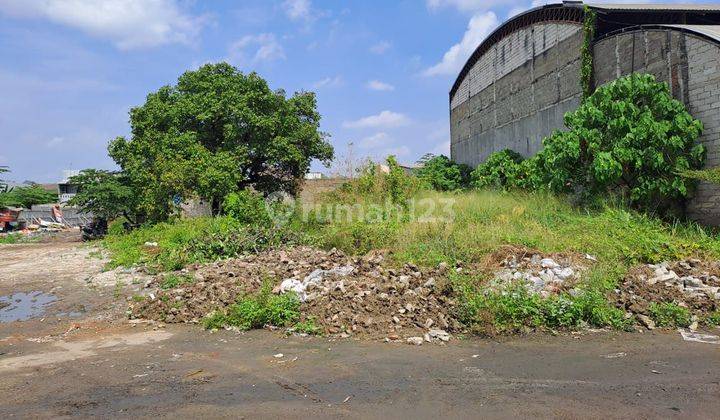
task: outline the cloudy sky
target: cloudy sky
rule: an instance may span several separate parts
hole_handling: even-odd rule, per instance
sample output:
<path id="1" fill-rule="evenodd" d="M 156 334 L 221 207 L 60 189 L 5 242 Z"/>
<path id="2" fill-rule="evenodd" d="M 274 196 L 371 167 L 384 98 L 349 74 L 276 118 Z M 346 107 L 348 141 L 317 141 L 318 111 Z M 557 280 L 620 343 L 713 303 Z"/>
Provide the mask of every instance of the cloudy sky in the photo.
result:
<path id="1" fill-rule="evenodd" d="M 458 71 L 478 43 L 507 17 L 530 7 L 533 0 L 355 0 L 249 0 L 245 1 L 157 0 L 0 0 L 0 165 L 10 165 L 14 181 L 53 182 L 60 178 L 62 169 L 114 168 L 105 151 L 109 139 L 129 133 L 128 109 L 142 104 L 147 93 L 174 82 L 180 73 L 208 62 L 227 61 L 245 71 L 257 71 L 274 87 L 288 91 L 311 90 L 317 93 L 324 131 L 328 132 L 339 156 L 347 153 L 347 143 L 353 142 L 353 155 L 376 158 L 395 153 L 401 162 L 411 163 L 426 152 L 449 153 L 448 92 Z"/>

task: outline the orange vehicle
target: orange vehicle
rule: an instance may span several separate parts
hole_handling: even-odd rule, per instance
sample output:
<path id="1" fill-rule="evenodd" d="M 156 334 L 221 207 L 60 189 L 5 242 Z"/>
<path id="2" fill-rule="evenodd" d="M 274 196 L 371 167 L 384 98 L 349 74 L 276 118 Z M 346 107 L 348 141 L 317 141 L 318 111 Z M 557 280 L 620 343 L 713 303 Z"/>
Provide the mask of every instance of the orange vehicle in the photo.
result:
<path id="1" fill-rule="evenodd" d="M 19 215 L 20 211 L 13 209 L 6 208 L 4 209 L 0 209 L 0 230 L 5 231 L 9 228 L 11 223 L 17 222 Z"/>

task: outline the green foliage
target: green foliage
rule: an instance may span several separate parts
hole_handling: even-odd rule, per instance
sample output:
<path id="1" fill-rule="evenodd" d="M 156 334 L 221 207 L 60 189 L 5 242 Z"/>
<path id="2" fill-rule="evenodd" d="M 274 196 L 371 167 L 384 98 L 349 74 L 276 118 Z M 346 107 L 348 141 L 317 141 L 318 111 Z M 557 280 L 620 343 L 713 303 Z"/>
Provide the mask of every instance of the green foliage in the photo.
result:
<path id="1" fill-rule="evenodd" d="M 364 204 L 371 203 L 384 203 L 388 202 L 406 207 L 408 199 L 412 197 L 422 189 L 422 182 L 416 177 L 407 175 L 397 162 L 395 156 L 389 156 L 386 161 L 388 168 L 388 173 L 383 172 L 380 166 L 372 162 L 368 162 L 365 166 L 359 169 L 359 177 L 344 184 L 338 189 L 327 194 L 325 198 L 326 203 Z"/>
<path id="2" fill-rule="evenodd" d="M 300 302 L 296 295 L 292 293 L 274 295 L 270 293 L 269 283 L 266 283 L 258 294 L 253 296 L 244 296 L 238 299 L 237 303 L 230 305 L 225 312 L 216 311 L 208 316 L 203 320 L 206 329 L 215 329 L 227 326 L 233 326 L 245 330 L 260 328 L 266 325 L 270 325 L 278 327 L 287 327 L 296 323 L 300 318 Z"/>
<path id="3" fill-rule="evenodd" d="M 539 295 L 530 293 L 523 285 L 516 284 L 500 290 L 495 290 L 484 293 L 476 289 L 466 290 L 462 297 L 462 302 L 460 311 L 461 321 L 473 330 L 480 333 L 507 332 L 517 332 L 527 328 L 542 328 L 559 329 L 576 328 L 586 324 L 600 327 L 627 328 L 629 324 L 621 310 L 610 306 L 602 293 L 595 291 L 584 292 L 576 297 L 566 294 L 556 295 L 543 299 Z"/>
<path id="4" fill-rule="evenodd" d="M 292 331 L 303 334 L 314 335 L 321 335 L 322 330 L 316 323 L 314 317 L 308 317 L 306 320 L 298 322 L 292 327 Z"/>
<path id="5" fill-rule="evenodd" d="M 716 310 L 707 316 L 704 320 L 705 324 L 712 326 L 720 326 L 720 310 Z"/>
<path id="6" fill-rule="evenodd" d="M 701 167 L 705 152 L 703 146 L 694 144 L 702 130 L 702 124 L 687 112 L 682 103 L 672 98 L 665 83 L 657 83 L 652 75 L 634 74 L 614 81 L 600 88 L 575 111 L 567 114 L 565 118 L 569 131 L 555 133 L 544 141 L 544 148 L 540 155 L 550 186 L 554 191 L 568 192 L 579 187 L 587 197 L 618 190 L 628 197 L 631 203 L 650 210 L 670 206 L 669 200 L 681 200 L 689 194 L 691 183 L 680 176 L 678 172 Z"/>
<path id="7" fill-rule="evenodd" d="M 154 271 L 163 271 L 178 270 L 191 263 L 208 262 L 266 249 L 271 246 L 298 243 L 304 240 L 302 235 L 283 227 L 252 226 L 243 224 L 230 217 L 214 217 L 177 220 L 145 226 L 128 233 L 109 233 L 103 241 L 111 256 L 110 267 L 144 264 Z M 158 247 L 146 247 L 145 242 L 158 242 Z"/>
<path id="8" fill-rule="evenodd" d="M 686 327 L 690 325 L 691 321 L 691 315 L 688 309 L 671 302 L 657 303 L 654 302 L 649 305 L 648 309 L 650 316 L 658 327 Z"/>
<path id="9" fill-rule="evenodd" d="M 261 194 L 248 190 L 243 190 L 228 194 L 223 201 L 223 213 L 244 224 L 253 225 L 269 226 L 273 223 L 271 217 L 267 210 L 266 203 Z"/>
<path id="10" fill-rule="evenodd" d="M 706 181 L 711 183 L 720 185 L 720 166 L 715 168 L 708 169 L 702 170 L 690 170 L 682 172 L 682 176 L 688 178 L 702 181 Z"/>
<path id="11" fill-rule="evenodd" d="M 387 161 L 389 172 L 386 177 L 387 192 L 390 198 L 393 203 L 406 205 L 409 197 L 407 192 L 411 192 L 411 186 L 412 182 L 403 169 L 399 165 L 395 157 L 391 155 L 387 159 Z"/>
<path id="12" fill-rule="evenodd" d="M 164 290 L 175 288 L 182 285 L 191 284 L 194 280 L 186 275 L 179 275 L 171 273 L 164 276 L 162 283 L 160 284 L 160 288 Z"/>
<path id="13" fill-rule="evenodd" d="M 0 235 L 0 244 L 14 244 L 20 242 L 23 238 L 22 234 L 16 233 L 10 233 L 6 235 Z"/>
<path id="14" fill-rule="evenodd" d="M 630 205 L 653 212 L 674 213 L 690 192 L 694 183 L 679 174 L 702 166 L 705 154 L 704 146 L 695 143 L 702 130 L 702 124 L 686 111 L 683 104 L 671 97 L 666 84 L 656 82 L 652 75 L 633 74 L 602 86 L 575 111 L 566 114 L 565 121 L 568 131 L 557 131 L 543 141 L 544 149 L 531 159 L 521 161 L 518 155 L 508 151 L 494 154 L 474 171 L 474 179 L 477 186 L 514 187 L 533 189 L 548 189 L 557 193 L 572 193 L 587 204 L 598 197 L 617 195 L 625 199 Z"/>
<path id="15" fill-rule="evenodd" d="M 111 220 L 121 216 L 133 223 L 139 223 L 143 222 L 138 216 L 139 199 L 128 177 L 121 172 L 91 169 L 85 169 L 78 175 L 71 177 L 69 182 L 78 186 L 78 193 L 69 201 L 70 205 L 78 206 L 86 212 L 90 212 L 96 216 L 107 220 Z"/>
<path id="16" fill-rule="evenodd" d="M 592 94 L 593 76 L 593 57 L 592 44 L 594 40 L 596 27 L 596 13 L 586 5 L 584 8 L 583 35 L 583 43 L 581 47 L 581 86 L 584 100 Z"/>
<path id="17" fill-rule="evenodd" d="M 506 189 L 519 188 L 522 182 L 521 167 L 524 158 L 514 151 L 505 148 L 505 150 L 493 153 L 487 158 L 485 162 L 477 166 L 471 175 L 472 183 L 475 188 L 487 188 Z"/>
<path id="18" fill-rule="evenodd" d="M 471 168 L 463 164 L 457 164 L 444 155 L 438 156 L 427 156 L 421 162 L 422 166 L 417 170 L 415 175 L 425 184 L 430 188 L 439 191 L 454 191 L 462 189 L 468 185 Z"/>
<path id="19" fill-rule="evenodd" d="M 32 185 L 25 187 L 16 187 L 8 191 L 9 192 L 0 193 L 0 208 L 5 207 L 16 207 L 29 208 L 33 205 L 40 204 L 49 204 L 58 202 L 58 194 L 47 191 L 38 185 Z"/>
<path id="20" fill-rule="evenodd" d="M 140 210 L 152 222 L 167 220 L 174 211 L 172 200 L 202 198 L 212 203 L 214 209 L 218 209 L 224 197 L 233 192 L 249 187 L 264 193 L 280 190 L 295 194 L 313 159 L 328 162 L 333 156 L 332 146 L 325 140 L 326 135 L 319 131 L 320 118 L 314 93 L 300 92 L 288 99 L 282 90 L 272 91 L 261 77 L 254 73 L 246 75 L 226 63 L 204 65 L 197 70 L 183 73 L 175 86 L 166 86 L 148 95 L 145 104 L 130 111 L 132 138 L 119 137 L 110 143 L 109 153 L 135 188 Z"/>

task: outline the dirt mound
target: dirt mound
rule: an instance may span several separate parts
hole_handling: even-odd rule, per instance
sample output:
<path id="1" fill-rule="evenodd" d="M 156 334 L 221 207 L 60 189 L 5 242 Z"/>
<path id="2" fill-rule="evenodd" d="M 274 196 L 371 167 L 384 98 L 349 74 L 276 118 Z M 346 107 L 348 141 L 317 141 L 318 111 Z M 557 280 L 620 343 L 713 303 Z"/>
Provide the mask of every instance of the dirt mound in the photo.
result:
<path id="1" fill-rule="evenodd" d="M 148 286 L 154 290 L 143 299 L 136 298 L 130 305 L 131 318 L 148 318 L 171 323 L 186 322 L 197 322 L 209 313 L 234 303 L 241 294 L 257 292 L 266 280 L 275 285 L 274 292 L 296 291 L 302 302 L 300 309 L 304 319 L 313 318 L 324 334 L 332 336 L 402 339 L 430 334 L 443 340 L 448 337 L 442 333 L 457 331 L 461 326 L 451 315 L 456 304 L 446 289 L 448 267 L 443 264 L 433 270 L 422 270 L 410 263 L 398 268 L 388 265 L 384 252 L 373 252 L 362 258 L 351 258 L 336 250 L 324 251 L 308 247 L 298 247 L 281 250 L 274 250 L 208 265 L 191 267 L 183 272 L 156 277 Z"/>
<path id="2" fill-rule="evenodd" d="M 718 310 L 720 306 L 720 262 L 707 262 L 696 259 L 690 259 L 671 263 L 651 264 L 638 267 L 630 271 L 616 291 L 617 305 L 633 313 L 643 315 L 649 315 L 649 305 L 653 302 L 671 302 L 687 308 L 695 315 L 700 316 Z"/>

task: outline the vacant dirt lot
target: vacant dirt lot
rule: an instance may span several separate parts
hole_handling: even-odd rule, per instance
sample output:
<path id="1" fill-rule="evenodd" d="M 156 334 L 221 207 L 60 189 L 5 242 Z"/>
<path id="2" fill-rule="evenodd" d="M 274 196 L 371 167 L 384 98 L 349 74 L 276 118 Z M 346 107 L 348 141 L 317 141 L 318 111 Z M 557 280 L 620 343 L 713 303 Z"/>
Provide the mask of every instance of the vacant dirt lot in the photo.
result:
<path id="1" fill-rule="evenodd" d="M 714 418 L 720 408 L 720 349 L 719 345 L 684 341 L 678 333 L 596 333 L 519 337 L 498 341 L 472 339 L 456 340 L 446 345 L 411 346 L 404 344 L 294 337 L 268 331 L 208 333 L 193 325 L 160 326 L 126 320 L 127 299 L 145 280 L 137 273 L 112 272 L 100 274 L 104 263 L 95 249 L 76 242 L 0 246 L 0 295 L 52 296 L 51 300 L 28 320 L 0 322 L 0 417 L 202 417 L 416 417 L 420 418 L 536 416 L 570 418 L 657 417 Z"/>

